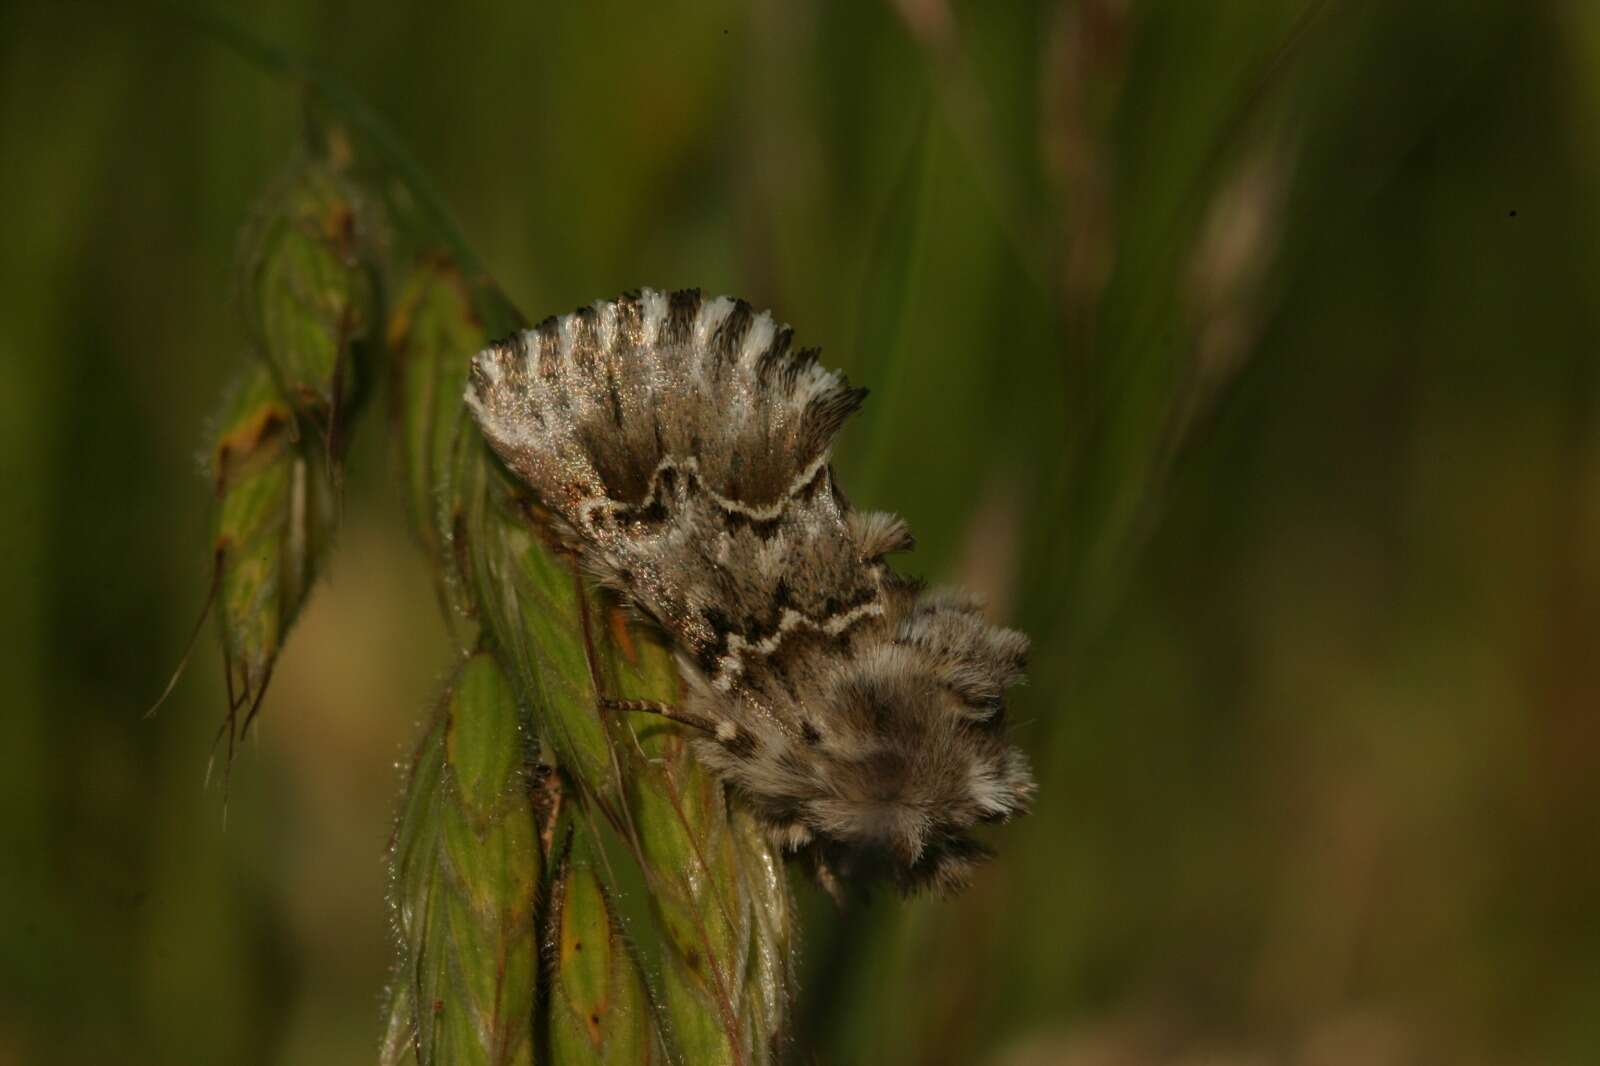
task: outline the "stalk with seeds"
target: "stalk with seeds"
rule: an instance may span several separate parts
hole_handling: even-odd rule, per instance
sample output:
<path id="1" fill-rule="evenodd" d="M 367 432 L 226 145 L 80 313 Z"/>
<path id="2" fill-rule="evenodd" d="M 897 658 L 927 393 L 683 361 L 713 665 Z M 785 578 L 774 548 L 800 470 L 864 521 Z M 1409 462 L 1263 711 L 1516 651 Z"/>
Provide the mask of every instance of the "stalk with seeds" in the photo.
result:
<path id="1" fill-rule="evenodd" d="M 256 422 L 273 429 L 253 507 L 224 496 L 223 523 L 250 551 L 228 557 L 285 561 L 237 572 L 219 563 L 225 648 L 245 665 L 246 689 L 258 702 L 293 612 L 302 604 L 336 517 L 335 477 L 345 450 L 347 417 L 370 379 L 385 377 L 412 522 L 431 560 L 454 642 L 469 657 L 416 757 L 392 851 L 401 958 L 381 1054 L 385 1064 L 544 1061 L 762 1063 L 780 1057 L 791 991 L 792 913 L 780 856 L 714 780 L 697 766 L 675 725 L 625 719 L 601 708 L 609 698 L 672 700 L 680 684 L 666 648 L 597 593 L 552 541 L 536 502 L 516 487 L 486 448 L 461 400 L 467 367 L 476 351 L 523 321 L 474 261 L 426 182 L 381 123 L 325 74 L 222 23 L 211 31 L 259 66 L 306 80 L 335 121 L 318 120 L 315 145 L 271 198 L 246 241 L 248 325 L 265 362 L 228 432 L 247 441 Z M 523 765 L 524 736 L 537 737 L 569 801 L 544 914 L 536 914 L 541 861 Z M 552 982 L 540 993 L 530 945 L 540 924 L 550 931 Z M 616 910 L 621 881 L 643 881 L 650 906 L 630 922 Z M 621 933 L 656 947 L 657 965 L 641 966 Z M 243 576 L 276 590 L 288 575 L 287 595 L 239 589 Z M 375 324 L 386 301 L 394 306 L 379 346 Z M 604 953 L 580 961 L 578 943 Z"/>

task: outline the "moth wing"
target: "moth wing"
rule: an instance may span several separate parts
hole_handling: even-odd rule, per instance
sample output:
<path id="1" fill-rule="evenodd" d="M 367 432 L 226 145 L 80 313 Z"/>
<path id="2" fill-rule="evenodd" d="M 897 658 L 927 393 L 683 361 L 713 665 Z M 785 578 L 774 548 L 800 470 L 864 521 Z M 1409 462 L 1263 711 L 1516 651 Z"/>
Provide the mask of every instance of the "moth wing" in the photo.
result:
<path id="1" fill-rule="evenodd" d="M 828 465 L 832 440 L 866 394 L 817 362 L 815 350 L 793 350 L 791 329 L 739 299 L 702 300 L 696 289 L 668 294 L 648 289 L 552 318 L 475 356 L 465 398 L 493 451 L 577 537 L 587 566 L 666 628 L 708 668 L 771 643 L 787 628 L 816 627 L 862 605 L 874 593 L 848 530 L 848 507 L 834 490 Z"/>

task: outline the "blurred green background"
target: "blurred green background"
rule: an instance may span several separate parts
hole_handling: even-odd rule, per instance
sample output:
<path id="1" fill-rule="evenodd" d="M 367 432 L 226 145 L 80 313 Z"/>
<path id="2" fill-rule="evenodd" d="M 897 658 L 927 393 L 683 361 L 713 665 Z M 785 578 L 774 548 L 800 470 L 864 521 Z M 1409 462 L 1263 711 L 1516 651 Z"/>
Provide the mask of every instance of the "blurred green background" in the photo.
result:
<path id="1" fill-rule="evenodd" d="M 296 2 L 242 6 L 234 18 L 334 71 L 392 122 L 513 299 L 534 318 L 642 284 L 735 293 L 771 308 L 874 394 L 839 448 L 840 477 L 858 504 L 903 511 L 920 537 L 908 570 L 969 584 L 1037 639 L 1032 678 L 1013 711 L 1043 787 L 1035 814 L 994 834 L 1001 856 L 960 901 L 878 901 L 841 914 L 806 886 L 797 1062 L 1075 1065 L 1600 1062 L 1600 207 L 1600 5 L 1583 2 L 1180 1 L 468 4 Z M 178 692 L 152 721 L 140 717 L 177 660 L 207 587 L 209 490 L 198 472 L 209 417 L 244 359 L 233 272 L 235 238 L 298 136 L 300 96 L 152 6 L 12 3 L 0 8 L 0 758 L 0 1063 L 345 1063 L 372 1061 L 390 952 L 383 854 L 406 753 L 450 661 L 426 567 L 407 530 L 379 404 L 352 454 L 340 549 L 282 659 L 253 743 L 234 769 L 227 822 L 202 776 L 224 696 L 210 632 Z"/>

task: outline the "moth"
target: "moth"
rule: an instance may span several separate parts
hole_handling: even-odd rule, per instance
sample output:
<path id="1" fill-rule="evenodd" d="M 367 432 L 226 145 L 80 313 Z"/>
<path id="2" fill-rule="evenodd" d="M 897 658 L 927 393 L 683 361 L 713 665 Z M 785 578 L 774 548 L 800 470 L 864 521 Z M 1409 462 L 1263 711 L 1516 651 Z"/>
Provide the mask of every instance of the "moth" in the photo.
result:
<path id="1" fill-rule="evenodd" d="M 888 512 L 854 510 L 834 478 L 829 459 L 834 436 L 867 394 L 818 362 L 816 349 L 793 349 L 791 329 L 741 300 L 645 289 L 553 318 L 478 353 L 472 363 L 465 399 L 490 447 L 551 513 L 557 533 L 596 579 L 669 636 L 684 684 L 678 705 L 609 702 L 612 709 L 654 711 L 692 728 L 697 756 L 752 809 L 782 849 L 799 854 L 826 888 L 889 879 L 903 889 L 957 890 L 988 852 L 968 834 L 978 823 L 1002 821 L 1026 809 L 1035 788 L 1025 756 L 1005 737 L 1004 693 L 1022 679 L 1028 642 L 1023 633 L 989 624 L 974 598 L 896 575 L 884 558 L 914 544 L 905 522 Z"/>

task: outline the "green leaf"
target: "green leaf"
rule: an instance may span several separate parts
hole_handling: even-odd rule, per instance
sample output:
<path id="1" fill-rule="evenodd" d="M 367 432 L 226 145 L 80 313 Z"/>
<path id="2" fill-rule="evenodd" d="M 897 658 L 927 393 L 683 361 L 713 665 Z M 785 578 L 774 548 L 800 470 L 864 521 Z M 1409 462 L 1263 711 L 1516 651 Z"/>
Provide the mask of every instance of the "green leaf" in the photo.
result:
<path id="1" fill-rule="evenodd" d="M 435 1063 L 532 1061 L 536 971 L 533 933 L 541 848 L 523 764 L 517 707 L 528 709 L 570 795 L 572 838 L 587 859 L 563 868 L 558 921 L 609 947 L 602 970 L 576 962 L 550 997 L 549 1047 L 601 1061 L 755 1062 L 770 1061 L 783 1033 L 788 999 L 789 909 L 778 856 L 759 834 L 732 831 L 725 790 L 698 768 L 676 728 L 601 713 L 600 699 L 620 692 L 665 701 L 678 696 L 677 674 L 657 636 L 626 626 L 557 546 L 536 504 L 512 482 L 485 448 L 460 399 L 470 358 L 488 337 L 502 335 L 522 321 L 465 248 L 427 182 L 381 123 L 326 74 L 253 38 L 226 19 L 207 19 L 208 30 L 262 67 L 309 79 L 319 102 L 361 135 L 353 141 L 331 125 L 282 183 L 247 246 L 245 302 L 290 447 L 265 461 L 228 510 L 229 527 L 254 538 L 227 583 L 236 629 L 270 650 L 305 590 L 272 583 L 286 565 L 255 540 L 301 529 L 292 509 L 311 475 L 295 423 L 302 418 L 319 429 L 329 479 L 344 448 L 343 413 L 365 384 L 363 365 L 383 298 L 379 279 L 404 277 L 407 283 L 383 338 L 393 357 L 394 406 L 411 517 L 432 557 L 458 645 L 489 648 L 465 666 L 413 769 L 392 860 L 402 958 L 383 1050 L 384 1060 Z M 653 989 L 614 933 L 612 861 L 632 859 L 652 895 L 644 937 L 665 946 Z M 602 824 L 624 841 L 630 856 L 590 855 Z M 663 1002 L 673 1018 L 670 1049 L 655 1024 Z M 326 538 L 301 537 L 303 550 Z"/>

